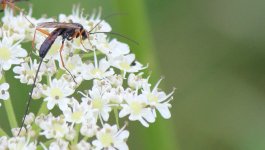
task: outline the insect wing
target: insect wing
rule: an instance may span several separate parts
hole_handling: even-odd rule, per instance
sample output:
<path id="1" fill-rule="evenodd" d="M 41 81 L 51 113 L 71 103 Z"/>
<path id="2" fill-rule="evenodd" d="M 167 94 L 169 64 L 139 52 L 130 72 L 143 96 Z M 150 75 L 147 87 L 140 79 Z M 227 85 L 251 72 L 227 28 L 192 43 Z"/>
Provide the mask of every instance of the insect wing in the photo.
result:
<path id="1" fill-rule="evenodd" d="M 45 22 L 43 23 L 39 23 L 37 26 L 37 28 L 73 28 L 78 29 L 81 28 L 77 25 L 73 23 L 68 23 L 54 22 Z"/>

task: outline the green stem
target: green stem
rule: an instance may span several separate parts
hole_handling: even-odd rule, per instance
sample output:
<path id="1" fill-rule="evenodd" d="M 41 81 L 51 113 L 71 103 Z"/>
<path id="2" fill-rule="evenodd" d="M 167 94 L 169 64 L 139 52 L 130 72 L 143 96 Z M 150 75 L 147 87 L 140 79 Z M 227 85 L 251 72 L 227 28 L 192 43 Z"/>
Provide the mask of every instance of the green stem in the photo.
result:
<path id="1" fill-rule="evenodd" d="M 38 116 L 43 113 L 44 114 L 46 114 L 50 111 L 47 109 L 46 102 L 43 101 L 41 105 L 37 114 L 37 116 Z"/>
<path id="2" fill-rule="evenodd" d="M 88 53 L 82 54 L 82 58 L 90 58 L 94 57 L 94 53 L 92 52 L 90 53 Z M 99 56 L 104 54 L 98 51 L 96 51 L 96 55 Z"/>
<path id="3" fill-rule="evenodd" d="M 4 101 L 4 105 L 8 119 L 9 123 L 11 127 L 11 128 L 15 128 L 18 127 L 17 121 L 15 116 L 14 109 L 12 104 L 11 97 L 8 97 L 10 98 Z M 5 83 L 6 81 L 4 76 L 2 76 L 1 83 Z"/>
<path id="4" fill-rule="evenodd" d="M 76 124 L 75 126 L 75 130 L 77 133 L 77 134 L 73 142 L 73 144 L 77 144 L 79 139 L 79 133 L 81 126 L 81 124 Z"/>
<path id="5" fill-rule="evenodd" d="M 6 132 L 1 128 L 0 129 L 0 137 L 4 136 L 8 136 Z"/>
<path id="6" fill-rule="evenodd" d="M 53 140 L 49 140 L 44 143 L 42 144 L 45 145 L 47 148 L 53 141 Z M 37 148 L 37 150 L 40 149 L 42 150 L 43 148 L 40 144 Z"/>
<path id="7" fill-rule="evenodd" d="M 116 106 L 114 109 L 114 113 L 116 122 L 118 129 L 120 128 L 119 123 L 118 110 L 118 108 Z"/>
<path id="8" fill-rule="evenodd" d="M 120 0 L 115 0 L 117 8 L 118 8 L 117 12 L 125 12 L 130 15 L 127 17 L 120 17 L 120 27 L 118 32 L 125 33 L 133 39 L 140 42 L 140 46 L 135 45 L 131 45 L 130 48 L 132 52 L 136 53 L 137 59 L 144 64 L 149 63 L 149 68 L 155 72 L 150 80 L 151 83 L 156 83 L 154 82 L 158 77 L 159 71 L 159 67 L 155 60 L 156 60 L 155 49 L 154 44 L 152 40 L 152 33 L 148 15 L 145 13 L 147 12 L 146 8 L 145 1 L 141 0 L 126 1 Z M 144 139 L 137 143 L 133 143 L 131 149 L 154 149 L 152 150 L 159 149 L 171 149 L 178 150 L 177 140 L 175 136 L 173 121 L 172 120 L 168 121 L 160 119 L 157 119 L 156 123 L 152 127 L 147 130 L 144 128 L 137 128 L 137 132 L 134 133 L 134 137 Z M 146 143 L 143 145 L 139 144 L 141 143 Z M 141 147 L 137 147 L 137 145 L 141 145 Z M 146 68 L 146 73 L 148 70 Z M 135 135 L 138 134 L 138 137 Z"/>
<path id="9" fill-rule="evenodd" d="M 90 138 L 88 137 L 86 137 L 86 136 L 82 138 L 82 140 L 86 141 Z"/>

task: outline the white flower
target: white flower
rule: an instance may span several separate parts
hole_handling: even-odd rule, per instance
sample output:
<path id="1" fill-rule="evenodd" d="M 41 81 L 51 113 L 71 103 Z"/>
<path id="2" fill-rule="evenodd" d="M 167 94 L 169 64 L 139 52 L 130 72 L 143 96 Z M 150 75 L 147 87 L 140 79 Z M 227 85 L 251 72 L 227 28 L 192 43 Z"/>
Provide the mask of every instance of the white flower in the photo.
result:
<path id="1" fill-rule="evenodd" d="M 109 70 L 110 64 L 106 59 L 107 58 L 103 58 L 99 61 L 99 65 L 97 59 L 97 57 L 95 51 L 94 52 L 94 62 L 95 64 L 90 63 L 86 68 L 84 68 L 83 74 L 83 78 L 87 80 L 90 80 L 94 78 L 101 79 L 107 77 L 108 77 L 114 74 L 114 72 L 112 68 L 108 71 L 107 72 L 108 68 Z"/>
<path id="2" fill-rule="evenodd" d="M 29 125 L 33 123 L 35 119 L 35 116 L 32 112 L 30 113 L 27 115 L 26 114 L 25 123 L 27 125 Z"/>
<path id="3" fill-rule="evenodd" d="M 77 83 L 81 83 L 83 79 L 81 74 L 84 70 L 85 68 L 83 67 L 83 63 L 80 56 L 78 55 L 74 55 L 70 57 L 68 57 L 68 59 L 64 62 L 65 64 L 65 66 L 75 78 L 75 81 L 77 81 Z M 64 69 L 61 63 L 60 62 L 60 66 L 63 70 Z M 67 73 L 70 77 L 70 73 L 69 75 L 67 71 Z"/>
<path id="4" fill-rule="evenodd" d="M 71 103 L 71 107 L 68 107 L 65 111 L 64 109 L 63 113 L 65 116 L 66 121 L 73 123 L 77 123 L 78 124 L 84 122 L 87 117 L 88 119 L 89 111 L 89 107 L 87 103 L 85 102 L 81 102 L 79 105 L 79 102 L 77 100 L 73 99 Z"/>
<path id="5" fill-rule="evenodd" d="M 8 142 L 8 149 L 11 150 L 36 150 L 37 148 L 36 144 L 38 143 L 34 142 L 30 142 L 30 141 L 29 137 L 27 140 L 25 137 L 13 137 L 9 139 Z"/>
<path id="6" fill-rule="evenodd" d="M 87 16 L 83 16 L 83 11 L 80 12 L 80 8 L 78 7 L 73 7 L 72 12 L 72 14 L 68 15 L 70 16 L 66 16 L 65 14 L 59 14 L 59 22 L 74 22 L 78 23 L 77 22 L 88 28 L 88 21 Z"/>
<path id="7" fill-rule="evenodd" d="M 47 103 L 47 107 L 50 111 L 56 105 L 58 105 L 61 110 L 65 110 L 67 107 L 67 103 L 68 105 L 69 100 L 68 96 L 72 95 L 74 92 L 74 90 L 73 89 L 68 86 L 70 86 L 68 82 L 62 79 L 56 80 L 58 79 L 52 79 L 54 80 L 50 81 L 50 85 L 47 88 L 43 90 L 43 94 L 47 97 L 43 100 L 49 102 Z"/>
<path id="8" fill-rule="evenodd" d="M 4 17 L 2 19 L 3 25 L 3 29 L 8 32 L 9 32 L 11 36 L 15 41 L 23 39 L 25 41 L 33 40 L 32 39 L 32 34 L 34 30 L 33 29 L 31 24 L 27 19 L 31 20 L 30 21 L 35 23 L 35 19 L 31 17 L 31 8 L 29 11 L 30 13 L 27 15 L 22 12 L 15 16 L 13 11 L 12 8 L 6 8 Z M 27 18 L 26 20 L 25 16 L 25 14 Z"/>
<path id="9" fill-rule="evenodd" d="M 152 113 L 150 108 L 147 107 L 147 100 L 143 95 L 127 94 L 125 100 L 128 103 L 126 104 L 121 104 L 122 108 L 122 109 L 119 114 L 119 117 L 123 117 L 127 115 L 129 115 L 129 120 L 136 121 L 134 120 L 138 120 L 146 127 L 150 126 L 149 125 L 148 122 L 153 123 L 155 120 L 155 118 Z"/>
<path id="10" fill-rule="evenodd" d="M 13 39 L 9 37 L 5 36 L 4 36 L 2 40 L 0 42 L 0 66 L 2 66 L 2 69 L 5 70 L 9 70 L 13 64 L 18 64 L 22 62 L 23 62 L 23 60 L 22 58 L 27 56 L 27 51 L 25 49 L 21 48 L 20 41 L 13 43 Z"/>
<path id="11" fill-rule="evenodd" d="M 47 115 L 49 116 L 38 116 L 35 121 L 38 126 L 42 129 L 42 132 L 40 134 L 45 136 L 48 139 L 54 138 L 58 139 L 64 137 L 69 132 L 69 128 L 64 118 L 61 116 L 56 117 L 52 116 L 52 114 Z"/>
<path id="12" fill-rule="evenodd" d="M 86 142 L 85 140 L 81 140 L 76 146 L 77 149 L 80 150 L 91 150 L 92 149 L 90 143 Z"/>
<path id="13" fill-rule="evenodd" d="M 0 150 L 4 150 L 8 149 L 8 138 L 6 136 L 2 136 L 1 138 L 0 136 Z"/>
<path id="14" fill-rule="evenodd" d="M 123 82 L 123 77 L 120 75 L 115 74 L 111 76 L 110 76 L 107 78 L 113 87 L 117 87 L 122 86 Z"/>
<path id="15" fill-rule="evenodd" d="M 174 98 L 172 96 L 174 92 L 174 90 L 170 93 L 167 96 L 165 92 L 161 91 L 159 91 L 158 87 L 163 78 L 161 78 L 156 84 L 152 91 L 150 88 L 150 85 L 148 84 L 143 84 L 143 88 L 142 93 L 147 99 L 147 104 L 151 106 L 153 115 L 156 117 L 156 111 L 153 109 L 157 109 L 159 111 L 163 118 L 168 119 L 172 116 L 171 115 L 169 109 L 170 107 L 171 109 L 171 104 L 168 103 Z"/>
<path id="16" fill-rule="evenodd" d="M 114 58 L 110 58 L 110 62 L 112 65 L 113 66 L 123 71 L 125 72 L 123 73 L 130 72 L 138 72 L 138 71 L 146 68 L 147 67 L 143 67 L 139 62 L 135 61 L 135 55 L 133 54 L 127 54 L 129 55 L 119 56 Z"/>
<path id="17" fill-rule="evenodd" d="M 32 98 L 35 99 L 40 99 L 42 96 L 42 91 L 45 89 L 43 88 L 47 85 L 43 85 L 40 83 L 36 83 L 36 85 L 34 89 L 33 90 Z"/>
<path id="18" fill-rule="evenodd" d="M 123 96 L 125 96 L 125 92 L 122 86 L 119 86 L 115 88 L 112 88 L 108 91 L 105 93 L 105 98 L 106 96 L 109 100 L 109 101 L 113 103 L 118 104 L 122 103 L 125 97 Z"/>
<path id="19" fill-rule="evenodd" d="M 96 118 L 99 116 L 99 120 L 100 119 L 104 119 L 103 120 L 106 121 L 109 119 L 109 113 L 111 110 L 111 108 L 108 103 L 110 103 L 109 102 L 108 98 L 104 96 L 104 89 L 102 89 L 97 86 L 93 86 L 92 90 L 89 90 L 89 95 L 87 95 L 83 94 L 84 98 L 83 96 L 82 100 L 88 100 L 91 106 L 91 108 Z M 101 122 L 103 121 L 101 120 Z"/>
<path id="20" fill-rule="evenodd" d="M 5 100 L 9 99 L 10 96 L 8 91 L 9 87 L 9 84 L 7 83 L 2 83 L 0 86 L 0 93 L 1 91 L 0 95 L 0 99 Z"/>
<path id="21" fill-rule="evenodd" d="M 119 131 L 116 125 L 111 126 L 108 124 L 104 124 L 103 128 L 97 132 L 96 137 L 97 139 L 92 142 L 92 143 L 95 147 L 96 150 L 100 150 L 104 149 L 115 150 L 115 149 L 122 150 L 128 150 L 128 147 L 125 141 L 126 141 L 129 136 L 129 132 L 126 130 L 122 130 L 125 128 L 123 128 L 120 130 Z"/>
<path id="22" fill-rule="evenodd" d="M 69 141 L 73 141 L 75 139 L 77 134 L 75 134 L 79 132 L 77 129 L 77 131 L 73 128 L 69 128 L 69 132 L 65 135 L 65 139 Z"/>
<path id="23" fill-rule="evenodd" d="M 57 139 L 57 140 L 51 143 L 49 147 L 49 150 L 67 150 L 68 148 L 68 142 L 62 139 Z"/>
<path id="24" fill-rule="evenodd" d="M 96 133 L 99 127 L 98 127 L 96 123 L 96 119 L 92 117 L 88 117 L 90 118 L 87 118 L 86 122 L 82 123 L 82 125 L 80 131 L 81 134 L 86 137 L 93 137 Z"/>
<path id="25" fill-rule="evenodd" d="M 14 77 L 20 80 L 21 83 L 25 83 L 29 85 L 29 84 L 33 84 L 37 69 L 39 65 L 39 64 L 36 59 L 32 61 L 32 59 L 30 59 L 29 61 L 29 65 L 27 62 L 21 63 L 21 65 L 20 66 L 16 66 L 13 68 L 13 72 L 17 74 L 19 74 Z M 37 81 L 35 82 L 40 82 L 45 69 L 45 64 L 43 64 L 40 69 L 38 74 Z"/>
<path id="26" fill-rule="evenodd" d="M 54 60 L 50 59 L 47 63 L 43 63 L 42 65 L 45 65 L 45 69 L 46 73 L 50 76 L 54 75 L 58 70 L 57 68 Z"/>
<path id="27" fill-rule="evenodd" d="M 144 84 L 148 84 L 148 80 L 143 78 L 142 79 L 143 72 L 142 72 L 137 75 L 133 74 L 134 73 L 129 74 L 128 81 L 128 85 L 132 88 L 137 90 L 143 87 L 141 86 Z"/>
<path id="28" fill-rule="evenodd" d="M 105 54 L 109 55 L 107 56 L 113 58 L 123 55 L 128 54 L 129 54 L 130 50 L 128 45 L 124 43 L 120 42 L 115 39 L 114 39 L 109 42 L 103 42 L 98 44 L 97 48 Z M 100 41 L 102 41 L 101 39 Z"/>

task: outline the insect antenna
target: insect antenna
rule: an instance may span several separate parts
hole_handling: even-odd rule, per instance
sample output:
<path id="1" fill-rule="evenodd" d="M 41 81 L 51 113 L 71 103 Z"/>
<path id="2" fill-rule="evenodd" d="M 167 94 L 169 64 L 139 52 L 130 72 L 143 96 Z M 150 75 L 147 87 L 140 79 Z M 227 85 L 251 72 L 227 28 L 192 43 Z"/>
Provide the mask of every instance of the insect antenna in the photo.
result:
<path id="1" fill-rule="evenodd" d="M 18 134 L 18 137 L 20 133 L 25 122 L 25 119 L 27 114 L 29 110 L 29 108 L 32 98 L 33 91 L 36 85 L 36 82 L 40 68 L 43 61 L 43 58 L 41 58 L 40 61 L 36 74 L 34 78 L 34 80 L 31 90 L 29 99 L 28 99 L 26 107 L 22 121 Z"/>
<path id="2" fill-rule="evenodd" d="M 126 36 L 119 33 L 113 32 L 91 32 L 90 34 L 102 33 L 115 35 L 119 36 L 128 40 L 129 41 L 130 41 L 135 44 L 138 45 L 140 44 L 136 41 Z"/>
<path id="3" fill-rule="evenodd" d="M 127 15 L 124 13 L 115 13 L 110 15 L 109 15 L 102 18 L 93 28 L 88 31 L 85 31 L 84 29 L 85 34 L 86 32 L 86 37 L 90 43 L 89 37 L 88 39 L 90 33 L 98 26 L 105 20 L 111 17 L 121 15 Z M 87 50 L 92 50 L 87 48 L 86 48 L 83 43 L 81 39 L 81 35 L 80 37 L 80 41 L 83 47 Z M 92 45 L 91 42 L 90 44 Z"/>
<path id="4" fill-rule="evenodd" d="M 88 31 L 88 33 L 92 32 L 96 27 L 100 25 L 103 21 L 111 17 L 121 15 L 126 15 L 126 13 L 116 13 L 109 15 L 102 18 L 101 21 L 98 22 L 93 28 Z"/>
<path id="5" fill-rule="evenodd" d="M 100 25 L 100 23 L 101 23 L 105 20 L 111 17 L 119 15 L 126 15 L 126 13 L 116 13 L 112 14 L 102 18 L 102 20 L 95 25 L 90 31 L 86 32 L 88 34 L 86 35 L 100 33 L 111 34 L 119 36 L 124 38 L 132 42 L 137 45 L 138 45 L 140 44 L 136 41 L 126 36 L 119 33 L 113 32 L 102 32 L 104 31 L 100 32 L 101 31 L 97 32 L 92 32 L 96 27 Z"/>

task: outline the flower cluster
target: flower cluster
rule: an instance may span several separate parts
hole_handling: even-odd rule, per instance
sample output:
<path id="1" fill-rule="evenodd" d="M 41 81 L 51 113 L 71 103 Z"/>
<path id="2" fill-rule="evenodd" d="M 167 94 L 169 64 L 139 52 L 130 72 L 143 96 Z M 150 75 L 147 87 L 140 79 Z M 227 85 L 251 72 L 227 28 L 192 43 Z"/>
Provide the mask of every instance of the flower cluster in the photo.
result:
<path id="1" fill-rule="evenodd" d="M 129 136 L 129 131 L 125 129 L 128 121 L 139 121 L 143 126 L 148 127 L 150 123 L 154 123 L 157 117 L 158 112 L 163 118 L 167 119 L 171 117 L 169 110 L 171 106 L 170 102 L 173 98 L 174 90 L 167 94 L 159 88 L 162 77 L 153 87 L 149 82 L 150 77 L 144 75 L 143 70 L 147 67 L 136 60 L 135 54 L 131 53 L 129 46 L 115 39 L 111 39 L 104 33 L 96 33 L 97 32 L 109 32 L 112 30 L 110 25 L 105 21 L 100 19 L 100 14 L 94 14 L 91 16 L 84 16 L 80 11 L 76 7 L 70 15 L 60 14 L 58 18 L 58 22 L 73 22 L 80 23 L 86 31 L 92 31 L 96 34 L 90 34 L 88 39 L 75 38 L 70 41 L 66 41 L 63 48 L 63 60 L 60 59 L 59 50 L 61 46 L 62 37 L 58 37 L 53 44 L 43 62 L 36 80 L 37 82 L 33 92 L 33 99 L 43 100 L 41 108 L 38 114 L 28 113 L 25 119 L 25 124 L 18 136 L 19 128 L 12 128 L 13 138 L 4 134 L 0 136 L 0 149 L 26 149 L 28 150 L 40 148 L 52 150 L 55 149 L 79 149 L 83 150 L 92 149 L 98 150 L 105 149 L 119 149 L 124 150 L 128 149 L 126 142 Z M 44 18 L 36 19 L 31 16 L 31 12 L 27 15 L 22 14 L 14 15 L 12 10 L 6 9 L 4 17 L 2 19 L 2 25 L 0 45 L 0 60 L 1 78 L 5 71 L 12 69 L 14 73 L 14 77 L 19 80 L 22 84 L 32 85 L 39 63 L 38 54 L 38 50 L 45 39 L 48 36 L 38 31 L 34 39 L 35 28 L 32 24 L 36 25 L 41 22 L 54 21 L 52 18 Z M 5 100 L 9 100 L 9 84 L 1 79 L 0 92 L 0 99 Z M 25 50 L 23 46 L 33 41 L 36 51 L 32 52 Z M 121 127 L 119 121 L 122 118 L 127 120 Z M 74 78 L 63 68 L 62 60 L 66 68 L 70 71 Z M 55 29 L 49 28 L 47 32 L 53 31 Z"/>

